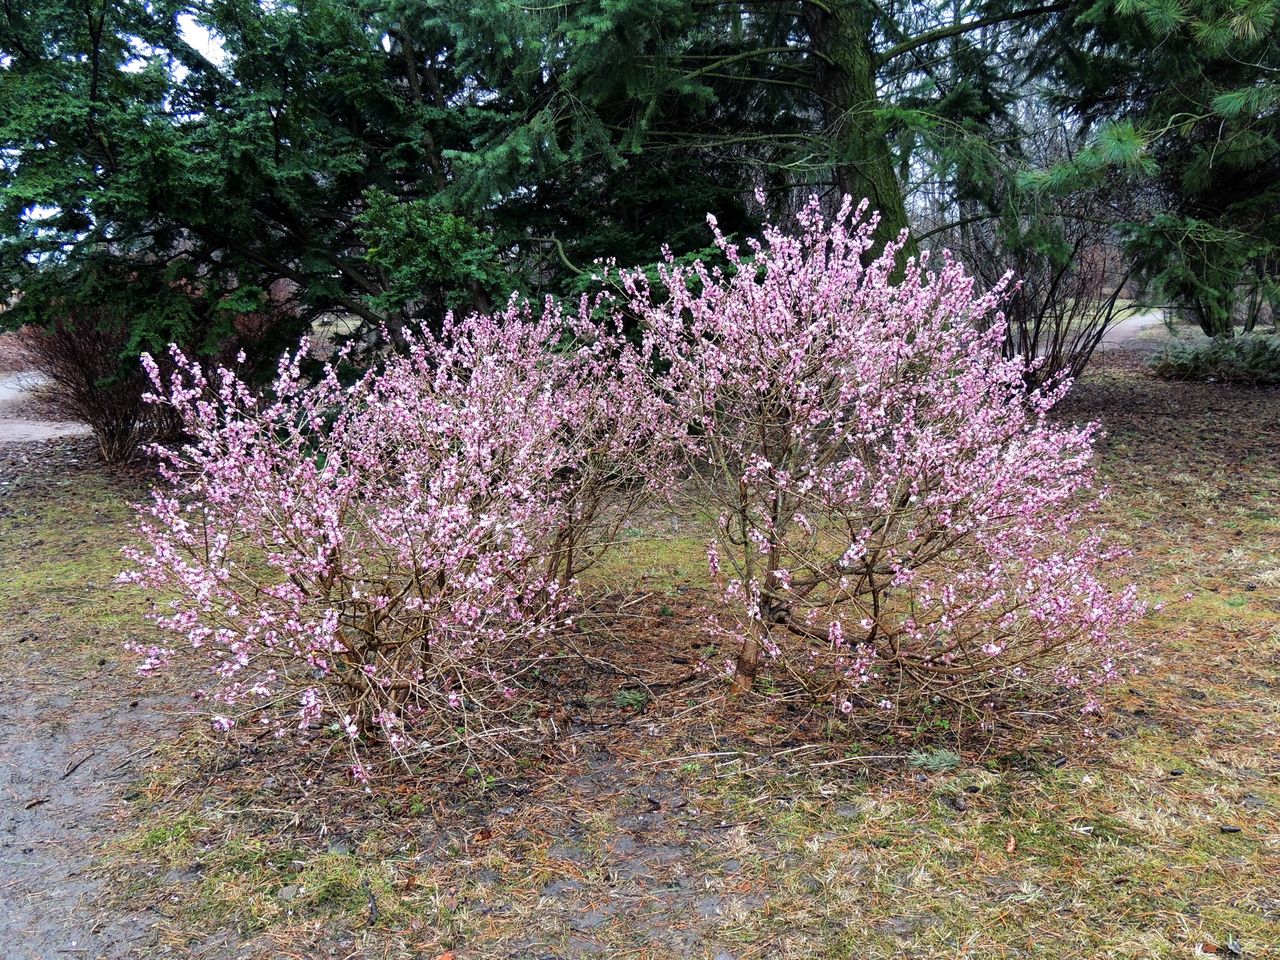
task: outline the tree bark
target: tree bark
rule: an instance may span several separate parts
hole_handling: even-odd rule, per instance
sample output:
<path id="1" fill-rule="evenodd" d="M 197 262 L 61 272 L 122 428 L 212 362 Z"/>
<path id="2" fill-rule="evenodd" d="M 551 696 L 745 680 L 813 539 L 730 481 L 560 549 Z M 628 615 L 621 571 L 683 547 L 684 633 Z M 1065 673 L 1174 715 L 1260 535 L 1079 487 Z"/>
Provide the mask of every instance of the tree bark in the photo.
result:
<path id="1" fill-rule="evenodd" d="M 875 12 L 865 0 L 830 0 L 823 8 L 810 3 L 805 15 L 816 60 L 815 88 L 821 102 L 836 186 L 856 201 L 866 198 L 881 217 L 876 235 L 882 243 L 896 238 L 908 224 L 905 203 L 885 129 L 877 117 L 876 73 L 877 59 L 871 44 Z"/>

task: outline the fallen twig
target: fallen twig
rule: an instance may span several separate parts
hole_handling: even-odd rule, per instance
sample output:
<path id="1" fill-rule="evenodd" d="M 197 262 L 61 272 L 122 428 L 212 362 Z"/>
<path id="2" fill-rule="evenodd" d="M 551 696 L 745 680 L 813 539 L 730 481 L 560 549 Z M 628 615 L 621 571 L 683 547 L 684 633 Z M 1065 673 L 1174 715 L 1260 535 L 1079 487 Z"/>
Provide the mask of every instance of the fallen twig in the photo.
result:
<path id="1" fill-rule="evenodd" d="M 61 779 L 65 779 L 73 773 L 84 763 L 96 754 L 96 749 L 92 749 L 78 760 L 73 762 L 69 761 L 65 769 Z"/>
<path id="2" fill-rule="evenodd" d="M 379 917 L 379 911 L 376 899 L 367 878 L 364 878 L 361 883 L 362 888 L 368 898 L 369 914 L 367 926 L 371 928 L 375 925 Z"/>

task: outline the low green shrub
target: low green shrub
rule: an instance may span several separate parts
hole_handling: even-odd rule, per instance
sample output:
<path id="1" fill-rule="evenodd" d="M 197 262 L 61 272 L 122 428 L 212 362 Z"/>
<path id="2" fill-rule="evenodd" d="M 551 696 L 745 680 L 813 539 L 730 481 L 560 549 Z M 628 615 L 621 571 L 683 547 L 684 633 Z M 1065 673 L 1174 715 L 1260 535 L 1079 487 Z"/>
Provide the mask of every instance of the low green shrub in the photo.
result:
<path id="1" fill-rule="evenodd" d="M 1280 335 L 1251 333 L 1230 338 L 1220 337 L 1201 344 L 1172 343 L 1152 358 L 1152 368 L 1155 374 L 1164 379 L 1275 385 L 1280 383 Z"/>

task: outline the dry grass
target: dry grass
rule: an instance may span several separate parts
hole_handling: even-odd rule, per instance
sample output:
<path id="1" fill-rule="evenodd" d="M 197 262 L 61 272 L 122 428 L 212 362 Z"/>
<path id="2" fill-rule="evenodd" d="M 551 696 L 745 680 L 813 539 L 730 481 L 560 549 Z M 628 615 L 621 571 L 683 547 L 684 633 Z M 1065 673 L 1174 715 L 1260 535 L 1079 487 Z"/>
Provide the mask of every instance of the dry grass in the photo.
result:
<path id="1" fill-rule="evenodd" d="M 474 770 L 462 762 L 417 780 L 393 776 L 372 796 L 347 783 L 318 738 L 304 761 L 287 762 L 272 744 L 243 740 L 231 751 L 195 724 L 165 748 L 124 811 L 133 833 L 107 852 L 124 900 L 152 903 L 163 916 L 162 939 L 180 954 L 210 957 L 484 957 L 1179 958 L 1200 955 L 1266 957 L 1280 944 L 1280 520 L 1280 394 L 1152 381 L 1131 365 L 1111 358 L 1075 395 L 1066 416 L 1102 419 L 1110 433 L 1103 452 L 1113 524 L 1135 549 L 1134 575 L 1151 597 L 1175 601 L 1140 626 L 1153 649 L 1090 739 L 1013 752 L 995 744 L 949 745 L 894 728 L 865 729 L 853 741 L 779 705 L 743 716 L 717 699 L 719 688 L 695 675 L 701 593 L 679 586 L 701 567 L 701 545 L 683 529 L 633 535 L 598 577 L 615 588 L 613 613 L 645 616 L 643 636 L 611 619 L 631 643 L 597 650 L 616 669 L 563 671 L 564 738 L 500 768 Z M 74 478 L 75 502 L 0 520 L 0 552 L 27 544 L 19 579 L 0 585 L 0 611 L 40 617 L 66 602 L 90 649 L 124 632 L 129 602 L 65 600 L 63 583 L 102 583 L 120 535 L 119 494 L 105 480 Z M 648 650 L 676 650 L 674 659 L 655 663 Z M 648 599 L 624 607 L 638 589 Z"/>

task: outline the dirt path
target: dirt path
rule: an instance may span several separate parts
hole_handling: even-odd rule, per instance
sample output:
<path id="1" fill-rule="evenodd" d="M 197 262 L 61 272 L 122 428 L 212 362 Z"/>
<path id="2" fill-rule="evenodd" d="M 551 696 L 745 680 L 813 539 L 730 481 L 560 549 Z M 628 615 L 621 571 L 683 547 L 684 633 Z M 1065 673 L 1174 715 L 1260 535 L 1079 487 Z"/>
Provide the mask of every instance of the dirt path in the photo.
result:
<path id="1" fill-rule="evenodd" d="M 41 383 L 39 375 L 25 372 L 0 372 L 0 443 L 11 442 L 28 442 L 56 438 L 88 435 L 89 430 L 84 424 L 64 421 L 50 421 L 33 414 L 29 409 L 30 391 Z"/>
<path id="2" fill-rule="evenodd" d="M 1108 329 L 1099 344 L 1099 352 L 1107 352 L 1125 350 L 1144 352 L 1152 351 L 1158 347 L 1160 341 L 1142 339 L 1140 335 L 1148 329 L 1164 325 L 1166 321 L 1166 311 L 1160 307 L 1132 313 Z"/>
<path id="3" fill-rule="evenodd" d="M 107 641 L 101 650 L 84 641 L 85 626 L 75 604 L 93 584 L 67 583 L 53 612 L 9 608 L 0 623 L 0 766 L 0 957 L 4 960 L 129 960 L 157 955 L 146 948 L 158 916 L 146 908 L 135 912 L 101 909 L 98 904 L 110 881 L 94 870 L 98 849 L 118 828 L 114 812 L 152 750 L 173 706 L 154 681 L 141 681 Z M 10 574 L 26 565 L 13 551 L 24 542 L 33 543 L 32 566 L 46 526 L 42 512 L 59 508 L 60 490 L 45 485 L 93 462 L 83 440 L 0 445 L 0 518 L 6 526 L 0 566 Z"/>
<path id="4" fill-rule="evenodd" d="M 153 700 L 123 700 L 131 691 L 127 678 L 110 678 L 111 669 L 97 669 L 68 682 L 61 666 L 48 662 L 55 659 L 34 651 L 29 656 L 5 656 L 8 670 L 17 666 L 19 683 L 7 683 L 0 697 L 0 790 L 4 811 L 0 824 L 0 940 L 5 958 L 32 960 L 66 955 L 118 959 L 140 956 L 156 917 L 99 912 L 95 902 L 104 889 L 104 880 L 92 874 L 96 847 L 115 829 L 109 808 L 128 785 L 163 719 L 160 706 Z"/>

